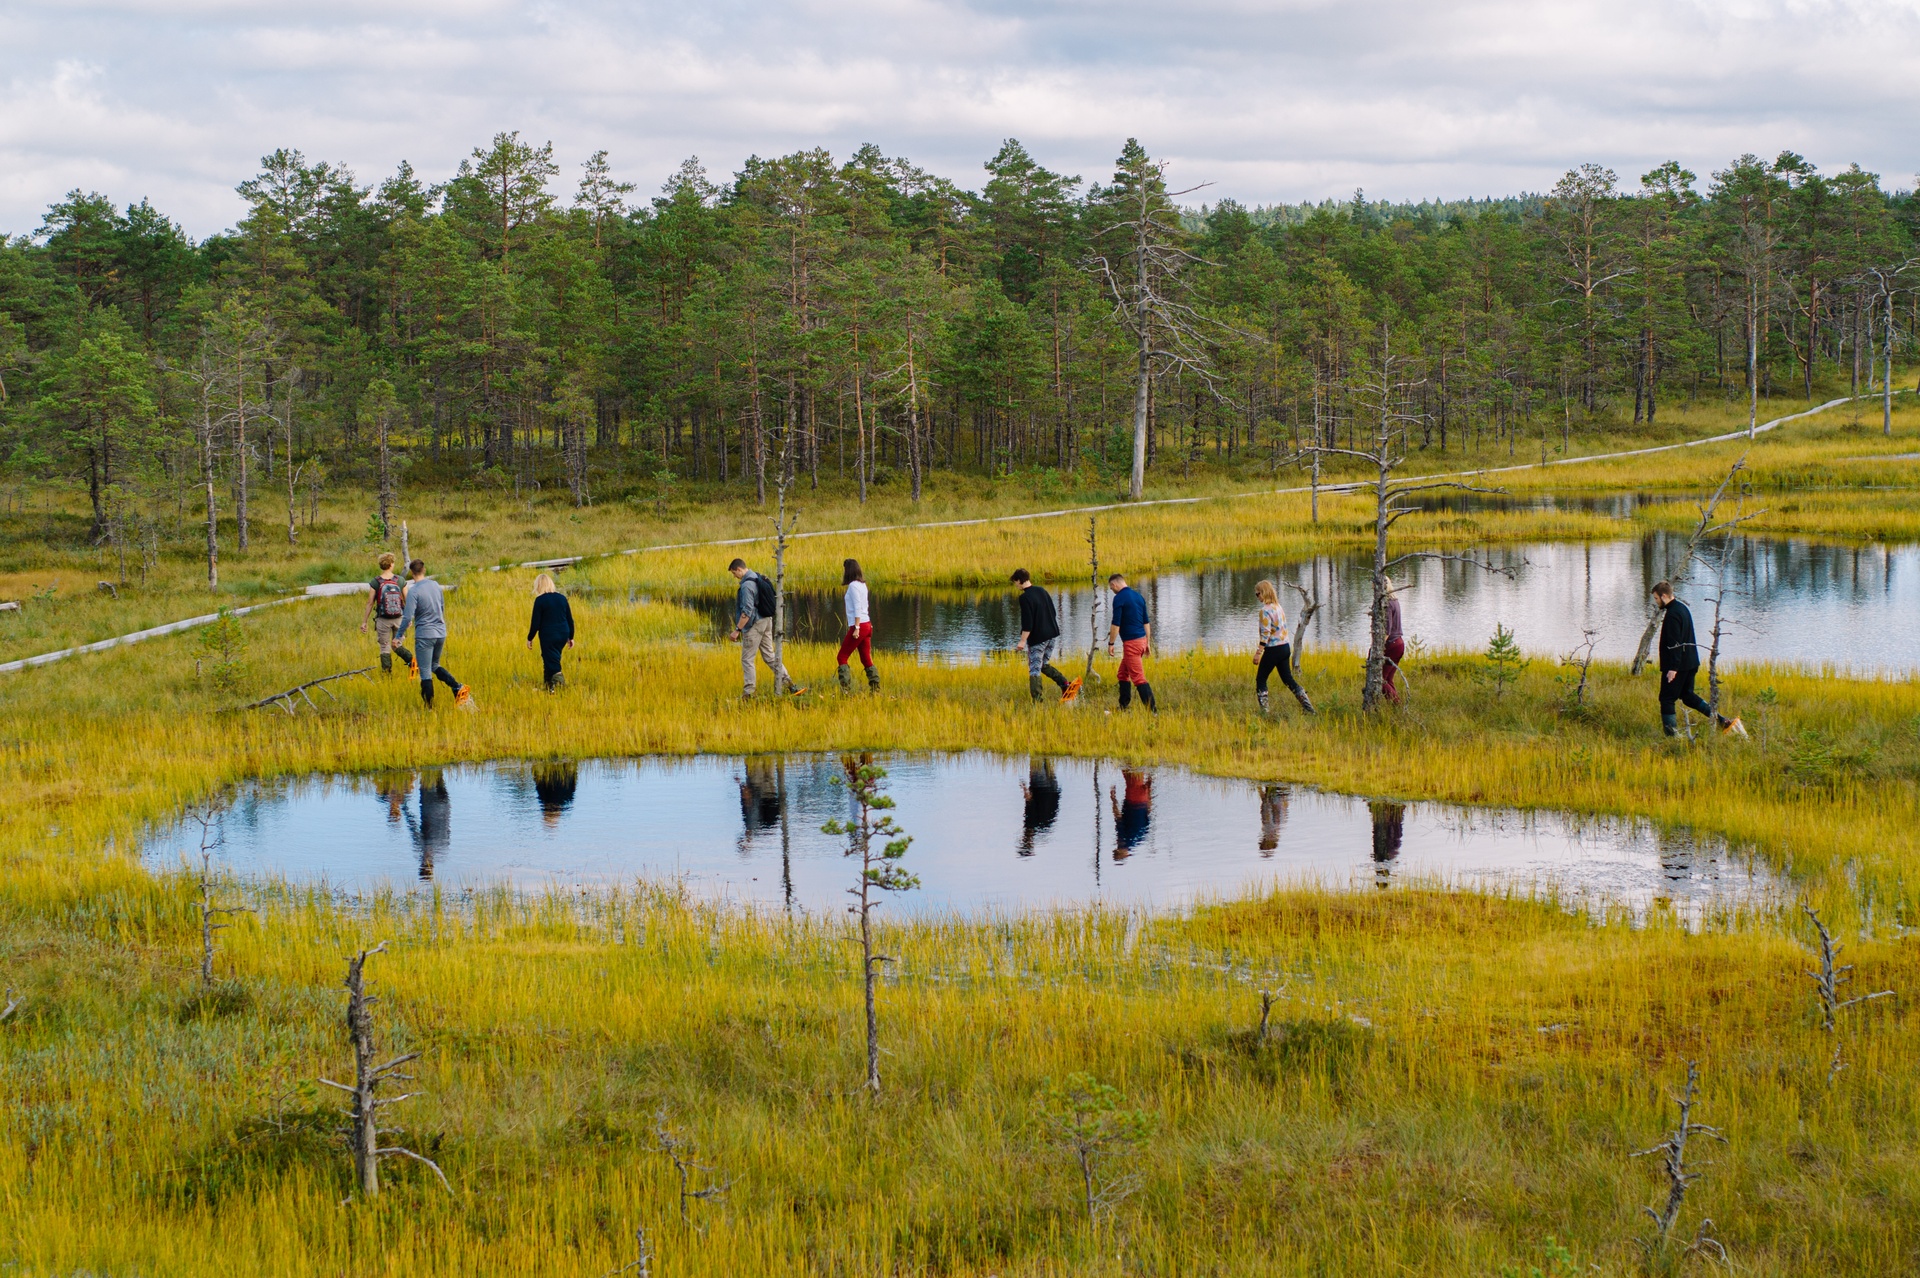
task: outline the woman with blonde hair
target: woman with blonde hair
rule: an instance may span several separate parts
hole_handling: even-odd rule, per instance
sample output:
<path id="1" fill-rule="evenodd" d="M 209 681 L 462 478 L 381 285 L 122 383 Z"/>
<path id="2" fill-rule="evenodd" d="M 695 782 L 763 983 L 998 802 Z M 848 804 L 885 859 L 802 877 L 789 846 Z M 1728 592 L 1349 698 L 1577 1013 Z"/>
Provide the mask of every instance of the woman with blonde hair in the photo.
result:
<path id="1" fill-rule="evenodd" d="M 1260 603 L 1256 685 L 1256 695 L 1262 713 L 1269 709 L 1268 680 L 1276 670 L 1305 713 L 1315 714 L 1315 707 L 1293 674 L 1290 635 L 1274 582 L 1263 580 L 1256 583 L 1255 592 Z"/>
<path id="2" fill-rule="evenodd" d="M 551 692 L 564 684 L 561 668 L 562 650 L 573 646 L 575 633 L 573 618 L 567 598 L 558 591 L 553 576 L 543 571 L 533 580 L 534 597 L 531 620 L 526 644 L 530 650 L 537 635 L 540 642 L 546 690 Z"/>

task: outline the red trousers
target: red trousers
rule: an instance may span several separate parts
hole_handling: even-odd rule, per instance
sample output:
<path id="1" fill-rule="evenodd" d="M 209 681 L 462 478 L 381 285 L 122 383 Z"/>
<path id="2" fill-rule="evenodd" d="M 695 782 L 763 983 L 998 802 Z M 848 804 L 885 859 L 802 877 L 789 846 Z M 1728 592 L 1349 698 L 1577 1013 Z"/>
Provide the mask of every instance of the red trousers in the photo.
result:
<path id="1" fill-rule="evenodd" d="M 1395 680 L 1400 660 L 1405 656 L 1405 639 L 1394 638 L 1387 641 L 1384 653 L 1385 658 L 1382 669 L 1384 694 L 1392 701 L 1398 702 L 1400 697 Z"/>
<path id="2" fill-rule="evenodd" d="M 847 666 L 851 654 L 857 651 L 864 667 L 872 668 L 873 664 L 871 649 L 872 626 L 870 622 L 863 622 L 843 632 L 837 656 L 838 665 Z"/>

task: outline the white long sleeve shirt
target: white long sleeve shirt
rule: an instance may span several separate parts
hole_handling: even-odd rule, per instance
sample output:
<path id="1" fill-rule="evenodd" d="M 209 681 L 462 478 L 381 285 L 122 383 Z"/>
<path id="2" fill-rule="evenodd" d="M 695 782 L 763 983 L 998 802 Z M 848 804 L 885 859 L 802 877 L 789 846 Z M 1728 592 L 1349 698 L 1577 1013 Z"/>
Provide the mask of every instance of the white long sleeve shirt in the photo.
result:
<path id="1" fill-rule="evenodd" d="M 852 628 L 864 623 L 870 623 L 868 587 L 865 582 L 857 580 L 846 585 L 845 592 L 845 616 L 848 627 Z"/>

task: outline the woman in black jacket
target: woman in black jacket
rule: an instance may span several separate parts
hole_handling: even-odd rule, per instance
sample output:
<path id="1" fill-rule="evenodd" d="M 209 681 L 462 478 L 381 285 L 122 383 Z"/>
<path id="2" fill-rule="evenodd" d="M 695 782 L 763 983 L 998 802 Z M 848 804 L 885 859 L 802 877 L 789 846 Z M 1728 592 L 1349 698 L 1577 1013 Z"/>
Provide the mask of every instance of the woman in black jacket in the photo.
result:
<path id="1" fill-rule="evenodd" d="M 530 650 L 537 635 L 540 643 L 546 689 L 551 692 L 564 683 L 561 671 L 562 650 L 573 646 L 575 631 L 569 603 L 565 596 L 559 592 L 551 575 L 541 572 L 534 581 L 534 599 L 527 643 Z"/>

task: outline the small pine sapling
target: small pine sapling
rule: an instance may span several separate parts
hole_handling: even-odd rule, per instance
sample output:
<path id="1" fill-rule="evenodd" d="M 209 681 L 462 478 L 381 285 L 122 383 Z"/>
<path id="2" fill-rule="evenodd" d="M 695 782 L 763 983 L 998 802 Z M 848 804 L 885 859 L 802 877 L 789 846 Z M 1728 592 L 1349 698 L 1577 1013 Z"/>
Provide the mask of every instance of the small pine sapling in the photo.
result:
<path id="1" fill-rule="evenodd" d="M 1680 1095 L 1671 1097 L 1679 1111 L 1679 1123 L 1660 1143 L 1630 1155 L 1635 1158 L 1653 1154 L 1661 1154 L 1661 1167 L 1667 1186 L 1667 1198 L 1662 1208 L 1642 1207 L 1658 1230 L 1652 1240 L 1639 1240 L 1651 1259 L 1669 1257 L 1672 1237 L 1689 1188 L 1704 1174 L 1686 1161 L 1688 1141 L 1697 1136 L 1727 1144 L 1727 1138 L 1718 1128 L 1694 1121 L 1692 1116 L 1698 1094 L 1698 1062 L 1688 1061 L 1685 1091 Z M 1725 1248 L 1712 1237 L 1712 1221 L 1703 1217 L 1692 1240 L 1685 1245 L 1684 1254 L 1709 1254 L 1725 1262 L 1728 1258 Z"/>
<path id="2" fill-rule="evenodd" d="M 1496 697 L 1502 697 L 1507 688 L 1517 681 L 1531 661 L 1523 656 L 1511 629 L 1497 623 L 1495 632 L 1489 642 L 1481 665 L 1473 670 L 1474 677 L 1482 683 L 1492 685 Z"/>
<path id="3" fill-rule="evenodd" d="M 846 856 L 859 858 L 859 876 L 856 886 L 847 890 L 853 901 L 848 911 L 857 917 L 862 948 L 867 1057 L 865 1087 L 876 1095 L 881 1090 L 876 1001 L 878 965 L 893 961 L 891 956 L 875 953 L 872 914 L 881 902 L 876 893 L 910 890 L 919 886 L 919 879 L 898 864 L 912 841 L 889 815 L 895 801 L 880 790 L 886 771 L 868 760 L 846 762 L 845 785 L 858 813 L 850 820 L 830 820 L 821 827 L 825 833 L 848 836 Z"/>
<path id="4" fill-rule="evenodd" d="M 246 676 L 245 659 L 247 638 L 240 619 L 228 608 L 222 607 L 214 622 L 201 629 L 197 638 L 202 658 L 210 667 L 210 678 L 215 689 L 222 694 L 231 694 L 237 690 Z"/>
<path id="5" fill-rule="evenodd" d="M 1836 960 L 1842 946 L 1833 940 L 1830 931 L 1810 905 L 1803 905 L 1803 911 L 1816 929 L 1817 939 L 1815 954 L 1819 964 L 1818 970 L 1807 970 L 1806 975 L 1814 981 L 1822 1015 L 1822 1030 L 1833 1035 L 1834 1044 L 1827 1077 L 1829 1083 L 1845 1067 L 1838 1027 L 1838 1014 L 1848 1008 L 1883 998 L 1893 997 L 1893 990 L 1884 990 L 1842 999 L 1842 986 L 1851 982 L 1853 964 L 1837 965 Z"/>
<path id="6" fill-rule="evenodd" d="M 1152 1116 L 1143 1110 L 1129 1108 L 1122 1091 L 1080 1071 L 1060 1080 L 1045 1079 L 1041 1101 L 1041 1120 L 1049 1138 L 1074 1156 L 1081 1178 L 1082 1202 L 1090 1231 L 1139 1187 L 1137 1176 L 1113 1174 L 1111 1167 L 1146 1141 L 1153 1128 Z"/>
<path id="7" fill-rule="evenodd" d="M 378 1001 L 365 993 L 364 964 L 369 957 L 386 951 L 385 941 L 372 949 L 360 951 L 348 961 L 344 984 L 349 994 L 346 1022 L 355 1057 L 355 1083 L 350 1086 L 322 1078 L 318 1082 L 349 1094 L 353 1098 L 349 1116 L 349 1133 L 357 1186 L 365 1199 L 375 1197 L 379 1190 L 378 1163 L 382 1157 L 404 1157 L 427 1166 L 450 1193 L 451 1188 L 442 1169 L 434 1161 L 408 1148 L 379 1145 L 380 1136 L 396 1134 L 398 1130 L 378 1127 L 379 1110 L 417 1096 L 414 1092 L 391 1097 L 379 1096 L 379 1088 L 392 1081 L 412 1081 L 412 1076 L 402 1072 L 402 1067 L 419 1058 L 420 1052 L 409 1052 L 377 1065 L 370 1006 Z"/>

